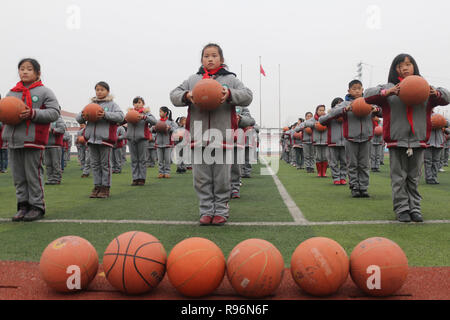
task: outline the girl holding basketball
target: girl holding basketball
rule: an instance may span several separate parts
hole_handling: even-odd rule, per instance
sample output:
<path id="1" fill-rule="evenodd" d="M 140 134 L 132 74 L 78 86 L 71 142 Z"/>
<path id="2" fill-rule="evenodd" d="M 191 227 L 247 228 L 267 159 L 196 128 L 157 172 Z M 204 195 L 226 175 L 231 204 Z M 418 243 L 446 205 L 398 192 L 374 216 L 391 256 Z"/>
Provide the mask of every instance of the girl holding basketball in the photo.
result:
<path id="1" fill-rule="evenodd" d="M 203 48 L 201 55 L 201 66 L 197 73 L 191 76 L 169 94 L 173 104 L 179 107 L 188 106 L 188 114 L 186 128 L 191 137 L 191 147 L 194 151 L 192 158 L 194 187 L 199 199 L 200 225 L 224 225 L 229 217 L 230 181 L 231 165 L 233 157 L 232 152 L 234 141 L 228 139 L 227 131 L 237 130 L 238 126 L 235 106 L 248 106 L 252 101 L 252 92 L 237 79 L 235 74 L 228 71 L 224 61 L 223 51 L 219 45 L 210 43 Z M 217 81 L 223 86 L 221 103 L 215 110 L 205 111 L 195 105 L 192 92 L 195 86 L 201 79 L 211 78 Z M 211 142 L 209 133 L 213 132 L 209 129 L 215 129 L 214 133 L 221 134 L 222 142 L 215 139 Z M 203 156 L 206 152 L 214 158 L 212 162 L 206 162 Z"/>
<path id="2" fill-rule="evenodd" d="M 102 109 L 97 115 L 97 122 L 87 121 L 84 132 L 84 136 L 88 145 L 90 156 L 90 160 L 94 181 L 94 188 L 91 193 L 90 198 L 109 198 L 110 193 L 112 170 L 112 149 L 117 140 L 117 131 L 118 123 L 122 123 L 124 119 L 124 115 L 119 106 L 113 101 L 113 97 L 110 94 L 110 86 L 105 82 L 98 82 L 95 87 L 96 96 L 91 99 L 91 102 L 99 105 Z M 86 122 L 85 116 L 82 111 L 77 115 L 76 120 L 81 124 Z"/>
<path id="3" fill-rule="evenodd" d="M 15 87 L 11 89 L 7 95 L 15 97 L 23 101 L 27 107 L 20 115 L 21 122 L 16 125 L 5 125 L 2 137 L 8 143 L 9 157 L 16 194 L 18 212 L 13 216 L 12 221 L 32 221 L 44 218 L 46 208 L 44 200 L 44 191 L 42 178 L 43 174 L 42 164 L 45 147 L 48 141 L 50 124 L 58 119 L 60 115 L 60 106 L 53 92 L 42 84 L 41 77 L 41 66 L 35 59 L 26 58 L 19 62 L 18 67 L 20 80 Z"/>
<path id="4" fill-rule="evenodd" d="M 408 106 L 398 97 L 400 90 L 400 84 L 406 77 L 414 75 L 420 76 L 419 68 L 414 58 L 407 54 L 399 54 L 392 62 L 388 78 L 388 83 L 374 88 L 367 89 L 364 95 L 366 102 L 370 104 L 375 104 L 381 107 L 384 121 L 383 126 L 383 135 L 389 149 L 390 166 L 393 206 L 398 221 L 407 223 L 411 221 L 418 222 L 423 222 L 420 203 L 421 199 L 418 189 L 421 171 L 423 164 L 427 138 L 432 130 L 430 117 L 432 109 L 439 105 L 448 105 L 450 101 L 450 93 L 447 89 L 430 87 L 430 94 L 426 101 L 417 106 Z"/>

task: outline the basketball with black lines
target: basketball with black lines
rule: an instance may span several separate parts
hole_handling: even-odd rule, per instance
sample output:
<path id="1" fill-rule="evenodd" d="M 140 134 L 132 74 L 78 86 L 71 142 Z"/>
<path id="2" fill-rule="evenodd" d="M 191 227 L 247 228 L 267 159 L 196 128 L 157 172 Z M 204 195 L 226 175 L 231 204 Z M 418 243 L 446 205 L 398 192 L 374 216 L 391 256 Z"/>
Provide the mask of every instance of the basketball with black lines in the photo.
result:
<path id="1" fill-rule="evenodd" d="M 167 255 L 163 246 L 157 238 L 150 234 L 138 231 L 131 231 L 122 234 L 113 239 L 106 249 L 103 256 L 103 267 L 106 278 L 111 285 L 125 294 L 130 294 L 134 295 L 146 293 L 157 287 L 165 275 Z"/>

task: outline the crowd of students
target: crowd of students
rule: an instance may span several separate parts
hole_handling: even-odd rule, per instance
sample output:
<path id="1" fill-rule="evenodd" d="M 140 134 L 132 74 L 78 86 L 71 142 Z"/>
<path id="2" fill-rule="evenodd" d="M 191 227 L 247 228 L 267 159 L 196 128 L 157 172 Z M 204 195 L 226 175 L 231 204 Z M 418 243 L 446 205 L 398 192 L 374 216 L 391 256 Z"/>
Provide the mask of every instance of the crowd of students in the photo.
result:
<path id="1" fill-rule="evenodd" d="M 95 95 L 90 101 L 101 106 L 97 121 L 90 121 L 84 112 L 80 111 L 76 117 L 81 129 L 77 134 L 76 143 L 83 178 L 93 175 L 93 187 L 89 198 L 110 198 L 112 174 L 120 174 L 125 160 L 125 149 L 128 144 L 131 161 L 131 186 L 144 186 L 147 178 L 147 167 L 158 165 L 158 179 L 170 179 L 174 148 L 178 145 L 186 146 L 177 155 L 177 174 L 192 168 L 193 183 L 199 202 L 199 225 L 224 225 L 229 219 L 229 200 L 240 198 L 241 178 L 251 177 L 251 153 L 258 150 L 258 127 L 248 108 L 253 98 L 252 92 L 226 67 L 222 49 L 219 45 L 210 43 L 203 48 L 200 59 L 201 68 L 169 93 L 174 107 L 187 107 L 187 116 L 172 120 L 172 110 L 164 106 L 159 108 L 157 117 L 151 113 L 142 97 L 133 98 L 133 109 L 139 113 L 138 121 L 134 123 L 125 121 L 125 112 L 115 103 L 108 84 L 102 81 L 95 85 Z M 406 106 L 398 97 L 400 82 L 409 75 L 420 75 L 417 64 L 411 56 L 403 54 L 395 58 L 391 65 L 387 84 L 364 90 L 360 80 L 350 81 L 346 98 L 334 98 L 328 111 L 325 105 L 321 105 L 285 130 L 281 140 L 283 151 L 281 157 L 287 162 L 310 173 L 314 172 L 314 164 L 319 177 L 326 177 L 327 168 L 331 169 L 333 185 L 349 185 L 353 197 L 369 197 L 369 171 L 378 172 L 384 158 L 384 145 L 389 148 L 392 193 L 394 212 L 400 222 L 423 221 L 420 205 L 421 197 L 418 191 L 419 179 L 424 164 L 426 183 L 437 184 L 437 172 L 448 164 L 449 128 L 433 130 L 430 119 L 434 106 L 449 104 L 450 94 L 447 89 L 430 86 L 430 98 L 420 106 Z M 61 108 L 54 93 L 42 84 L 39 64 L 34 58 L 20 60 L 18 67 L 20 80 L 6 95 L 19 98 L 29 107 L 20 114 L 22 122 L 17 125 L 1 125 L 0 171 L 4 172 L 8 164 L 8 155 L 17 199 L 17 213 L 13 216 L 12 221 L 32 221 L 43 218 L 46 210 L 43 182 L 43 165 L 46 165 L 47 184 L 60 184 L 62 180 L 64 141 L 70 141 L 60 114 Z M 195 105 L 192 90 L 199 80 L 213 78 L 223 86 L 221 105 L 214 110 L 204 111 Z M 352 101 L 362 97 L 373 107 L 371 113 L 363 118 L 352 113 Z M 222 136 L 223 141 L 212 140 L 211 129 Z M 231 140 L 226 138 L 229 131 L 243 133 L 242 140 L 234 133 Z M 214 157 L 212 162 L 204 158 L 205 150 Z M 200 150 L 201 157 L 195 161 L 195 150 Z M 243 154 L 245 160 L 237 159 Z"/>

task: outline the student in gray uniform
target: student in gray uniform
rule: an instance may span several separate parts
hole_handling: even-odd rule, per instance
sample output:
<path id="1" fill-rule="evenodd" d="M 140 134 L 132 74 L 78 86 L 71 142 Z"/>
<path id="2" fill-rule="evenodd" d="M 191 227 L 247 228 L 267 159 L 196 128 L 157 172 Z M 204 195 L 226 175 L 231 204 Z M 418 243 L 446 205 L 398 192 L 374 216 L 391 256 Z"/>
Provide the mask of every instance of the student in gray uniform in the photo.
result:
<path id="1" fill-rule="evenodd" d="M 245 162 L 241 168 L 241 178 L 251 178 L 252 168 L 252 164 L 257 163 L 258 157 L 259 137 L 259 133 L 260 129 L 259 125 L 256 124 L 244 129 L 246 141 L 245 144 Z"/>
<path id="2" fill-rule="evenodd" d="M 333 117 L 329 114 L 336 106 L 343 102 L 343 98 L 337 97 L 331 102 L 331 108 L 327 114 L 319 118 L 320 124 L 328 126 L 327 135 L 327 141 L 329 152 L 329 165 L 331 172 L 334 185 L 347 185 L 347 167 L 345 151 L 345 140 L 343 130 L 343 117 Z"/>
<path id="3" fill-rule="evenodd" d="M 441 155 L 444 149 L 445 140 L 444 133 L 442 128 L 432 128 L 430 136 L 426 144 L 426 148 L 424 156 L 424 162 L 425 180 L 427 184 L 439 184 L 438 177 L 438 173 L 440 168 L 441 160 Z M 447 120 L 447 126 L 450 124 Z"/>
<path id="4" fill-rule="evenodd" d="M 252 101 L 252 92 L 237 79 L 235 74 L 226 70 L 222 49 L 217 44 L 208 44 L 202 50 L 201 59 L 202 65 L 197 73 L 191 76 L 171 92 L 170 96 L 172 103 L 176 106 L 188 106 L 188 113 L 187 130 L 190 131 L 191 142 L 194 152 L 192 159 L 193 163 L 193 172 L 194 188 L 199 198 L 200 220 L 200 225 L 222 225 L 227 222 L 229 216 L 230 178 L 230 163 L 232 159 L 228 159 L 230 152 L 228 148 L 232 148 L 234 144 L 230 139 L 230 133 L 238 127 L 236 119 L 235 106 L 248 106 Z M 203 111 L 193 103 L 192 92 L 194 86 L 203 78 L 213 78 L 224 86 L 221 104 L 217 109 L 210 111 Z M 203 134 L 213 128 L 216 133 L 220 132 L 223 138 L 223 142 L 215 140 L 210 144 L 209 135 Z M 206 163 L 204 156 L 206 152 L 214 156 L 213 163 Z"/>
<path id="5" fill-rule="evenodd" d="M 172 138 L 172 134 L 177 127 L 176 123 L 172 120 L 172 112 L 168 107 L 164 106 L 159 109 L 160 120 L 158 122 L 162 122 L 166 124 L 166 131 L 157 131 L 156 124 L 152 127 L 151 132 L 155 134 L 155 145 L 157 150 L 157 154 L 159 165 L 159 171 L 158 178 L 170 178 L 171 168 L 171 164 L 172 150 L 174 146 L 174 142 Z"/>
<path id="6" fill-rule="evenodd" d="M 40 64 L 34 59 L 27 58 L 20 61 L 18 65 L 20 81 L 15 87 L 10 90 L 7 96 L 13 96 L 23 101 L 29 107 L 19 114 L 19 118 L 23 121 L 16 125 L 5 124 L 2 137 L 8 144 L 9 157 L 14 185 L 15 186 L 18 212 L 13 216 L 12 221 L 33 221 L 44 217 L 46 209 L 44 198 L 43 168 L 42 164 L 45 147 L 48 141 L 50 124 L 58 119 L 60 115 L 60 106 L 53 92 L 42 84 L 40 79 L 41 73 Z"/>
<path id="7" fill-rule="evenodd" d="M 85 130 L 84 135 L 87 141 L 90 154 L 90 158 L 94 182 L 94 188 L 90 194 L 90 198 L 110 198 L 110 193 L 112 170 L 111 155 L 113 146 L 117 139 L 117 123 L 122 123 L 124 119 L 124 115 L 119 106 L 113 101 L 113 97 L 110 94 L 110 86 L 105 82 L 98 82 L 95 87 L 96 95 L 90 102 L 100 105 L 102 109 L 99 113 L 97 122 L 88 121 Z M 76 119 L 80 124 L 86 122 L 82 111 L 77 115 Z"/>
<path id="8" fill-rule="evenodd" d="M 180 117 L 176 119 L 177 128 L 175 132 L 174 131 L 173 138 L 174 142 L 177 156 L 176 162 L 177 168 L 176 173 L 181 174 L 186 173 L 187 169 L 185 161 L 184 152 L 183 154 L 184 148 L 181 147 L 185 144 L 182 143 L 185 135 L 186 117 Z"/>
<path id="9" fill-rule="evenodd" d="M 64 171 L 64 170 L 67 165 L 67 157 L 69 156 L 70 159 L 70 152 L 71 140 L 71 136 L 67 130 L 64 132 L 63 139 L 63 145 L 61 149 L 61 169 L 63 173 Z"/>
<path id="10" fill-rule="evenodd" d="M 60 116 L 56 121 L 51 123 L 49 130 L 49 137 L 48 142 L 45 148 L 44 161 L 46 168 L 47 181 L 44 183 L 47 185 L 56 185 L 61 183 L 62 177 L 62 172 L 61 161 L 62 155 L 63 141 L 64 135 L 66 131 L 66 126 L 62 118 Z"/>
<path id="11" fill-rule="evenodd" d="M 359 117 L 354 114 L 351 109 L 352 102 L 356 99 L 362 97 L 363 89 L 361 81 L 357 80 L 352 80 L 349 84 L 349 89 L 344 101 L 333 109 L 330 113 L 330 117 L 343 117 L 343 126 L 344 130 L 346 158 L 349 180 L 349 186 L 351 190 L 352 197 L 357 198 L 365 198 L 369 197 L 368 191 L 370 167 L 369 169 L 370 149 L 370 141 L 373 137 L 374 131 L 372 119 L 373 114 L 380 115 L 380 109 L 372 105 L 372 112 L 364 117 Z"/>
<path id="12" fill-rule="evenodd" d="M 384 148 L 383 147 L 383 139 L 382 134 L 376 134 L 375 130 L 378 127 L 382 128 L 378 121 L 374 120 L 373 119 L 375 128 L 374 129 L 374 136 L 372 140 L 371 141 L 370 158 L 371 170 L 373 172 L 380 172 L 381 154 L 380 149 Z"/>
<path id="13" fill-rule="evenodd" d="M 139 120 L 136 124 L 132 123 L 128 123 L 128 128 L 126 137 L 128 142 L 128 146 L 130 151 L 132 175 L 132 186 L 141 186 L 145 185 L 147 173 L 147 168 L 146 164 L 147 158 L 147 150 L 148 140 L 150 133 L 149 125 L 151 126 L 156 124 L 157 122 L 156 118 L 151 114 L 149 108 L 144 108 L 145 102 L 142 97 L 135 97 L 133 101 L 134 110 L 139 113 Z"/>
<path id="14" fill-rule="evenodd" d="M 295 126 L 293 129 L 294 130 L 293 141 L 294 157 L 297 170 L 298 170 L 304 169 L 304 165 L 303 146 L 302 138 L 303 136 L 303 131 L 299 132 L 295 132 L 295 130 L 300 124 L 304 122 L 299 119 L 299 121 Z"/>
<path id="15" fill-rule="evenodd" d="M 157 157 L 157 153 L 155 145 L 155 134 L 154 136 L 150 130 L 148 141 L 147 150 L 147 166 L 151 168 L 155 167 L 157 161 L 158 161 Z"/>
<path id="16" fill-rule="evenodd" d="M 112 173 L 115 174 L 120 174 L 122 169 L 123 161 L 122 157 L 123 147 L 126 136 L 126 131 L 123 125 L 118 124 L 117 133 L 117 140 L 113 147 L 112 156 Z"/>
<path id="17" fill-rule="evenodd" d="M 314 173 L 314 165 L 315 161 L 314 152 L 315 154 L 313 143 L 313 135 L 312 137 L 313 132 L 311 128 L 304 127 L 306 121 L 310 120 L 314 115 L 310 112 L 305 113 L 305 121 L 295 128 L 295 132 L 303 131 L 303 135 L 302 139 L 303 145 L 303 152 L 305 161 L 306 173 Z"/>
<path id="18" fill-rule="evenodd" d="M 5 173 L 7 172 L 8 164 L 8 145 L 6 141 L 2 138 L 3 131 L 5 127 L 0 121 L 0 173 Z"/>
<path id="19" fill-rule="evenodd" d="M 423 222 L 420 203 L 422 199 L 418 191 L 419 183 L 426 145 L 426 138 L 431 130 L 431 122 L 430 115 L 433 108 L 439 105 L 448 105 L 450 100 L 450 93 L 447 89 L 430 87 L 430 97 L 420 105 L 408 106 L 403 103 L 398 96 L 400 89 L 400 82 L 408 76 L 413 75 L 421 76 L 416 62 L 412 56 L 407 54 L 401 54 L 394 58 L 390 70 L 387 84 L 368 89 L 364 94 L 366 102 L 370 104 L 375 104 L 381 107 L 383 114 L 383 135 L 389 149 L 390 169 L 392 190 L 393 206 L 398 221 L 407 223 L 411 221 L 418 222 Z"/>
<path id="20" fill-rule="evenodd" d="M 257 122 L 255 120 L 251 115 L 247 107 L 236 108 L 236 114 L 238 126 L 238 130 L 235 131 L 234 154 L 233 164 L 231 166 L 231 199 L 240 199 L 240 181 L 242 173 L 242 167 L 245 162 L 245 145 L 247 136 L 246 131 Z"/>

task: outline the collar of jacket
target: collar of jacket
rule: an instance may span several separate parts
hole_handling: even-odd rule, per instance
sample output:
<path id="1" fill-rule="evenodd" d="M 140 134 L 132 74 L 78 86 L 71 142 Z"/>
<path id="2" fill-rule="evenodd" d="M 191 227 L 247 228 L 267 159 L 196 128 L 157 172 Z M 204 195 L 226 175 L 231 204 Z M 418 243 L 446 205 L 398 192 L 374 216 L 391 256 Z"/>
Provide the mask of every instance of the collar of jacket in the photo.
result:
<path id="1" fill-rule="evenodd" d="M 229 71 L 224 68 L 222 68 L 215 74 L 214 75 L 214 76 L 225 75 L 234 75 L 236 78 L 237 76 L 236 74 Z M 204 66 L 200 67 L 197 73 L 198 74 L 203 75 L 205 72 L 203 67 Z"/>
<path id="2" fill-rule="evenodd" d="M 96 97 L 91 98 L 91 102 L 95 103 L 100 102 L 108 102 L 113 101 L 114 97 L 112 95 L 108 95 L 108 96 L 102 99 L 99 99 Z"/>
<path id="3" fill-rule="evenodd" d="M 355 98 L 349 94 L 348 93 L 345 97 L 345 101 L 351 101 L 355 100 Z"/>

